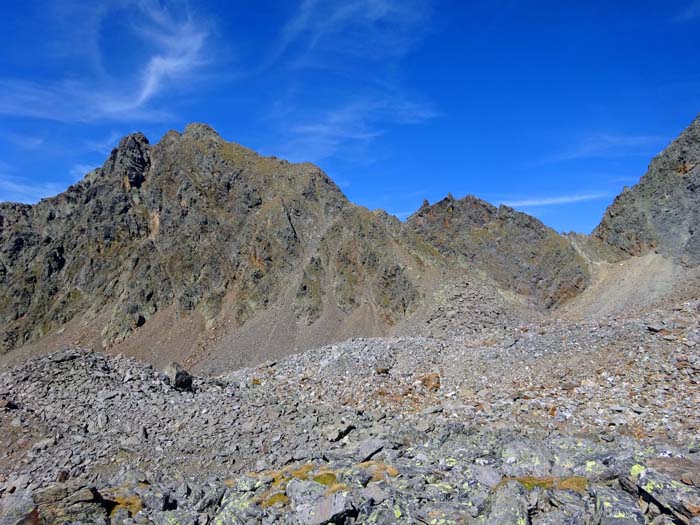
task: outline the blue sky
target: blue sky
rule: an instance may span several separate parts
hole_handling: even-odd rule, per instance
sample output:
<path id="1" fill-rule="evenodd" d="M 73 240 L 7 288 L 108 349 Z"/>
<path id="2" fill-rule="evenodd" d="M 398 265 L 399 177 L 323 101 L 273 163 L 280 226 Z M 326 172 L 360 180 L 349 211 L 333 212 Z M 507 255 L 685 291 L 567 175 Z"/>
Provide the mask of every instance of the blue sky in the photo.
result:
<path id="1" fill-rule="evenodd" d="M 559 231 L 591 231 L 616 193 L 639 180 L 651 159 L 700 112 L 700 0 L 621 1 L 435 0 L 283 0 L 62 1 L 4 2 L 0 36 L 0 200 L 31 202 L 58 193 L 103 161 L 120 136 L 139 129 L 155 142 L 167 131 L 194 121 L 211 123 L 224 137 L 266 154 L 319 164 L 354 202 L 372 208 L 382 208 L 403 218 L 417 209 L 425 197 L 432 203 L 450 192 L 457 197 L 472 193 L 495 204 L 506 203 L 534 215 Z"/>

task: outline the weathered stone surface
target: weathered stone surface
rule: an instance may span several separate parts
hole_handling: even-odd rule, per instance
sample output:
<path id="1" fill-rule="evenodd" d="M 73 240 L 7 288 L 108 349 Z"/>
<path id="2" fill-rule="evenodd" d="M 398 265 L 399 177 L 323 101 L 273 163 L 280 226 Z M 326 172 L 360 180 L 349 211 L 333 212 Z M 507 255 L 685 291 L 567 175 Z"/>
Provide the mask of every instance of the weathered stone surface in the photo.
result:
<path id="1" fill-rule="evenodd" d="M 638 474 L 636 484 L 639 492 L 649 498 L 660 507 L 671 513 L 678 519 L 685 523 L 690 523 L 691 519 L 700 517 L 700 489 L 688 486 L 678 481 L 675 481 L 651 468 L 643 470 Z"/>
<path id="2" fill-rule="evenodd" d="M 593 523 L 603 525 L 633 525 L 645 523 L 644 516 L 633 498 L 624 493 L 601 487 L 594 490 L 595 500 L 595 513 L 593 519 Z"/>

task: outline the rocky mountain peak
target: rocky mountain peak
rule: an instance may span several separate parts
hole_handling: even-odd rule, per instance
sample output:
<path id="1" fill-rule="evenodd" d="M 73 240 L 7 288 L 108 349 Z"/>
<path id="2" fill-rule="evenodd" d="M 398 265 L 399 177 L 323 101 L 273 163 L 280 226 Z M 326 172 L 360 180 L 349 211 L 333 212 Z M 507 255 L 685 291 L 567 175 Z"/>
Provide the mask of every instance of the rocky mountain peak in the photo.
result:
<path id="1" fill-rule="evenodd" d="M 188 125 L 183 132 L 170 131 L 154 146 L 139 132 L 124 137 L 102 166 L 63 194 L 32 206 L 0 204 L 0 349 L 7 350 L 39 340 L 72 326 L 76 334 L 90 332 L 89 346 L 125 345 L 133 334 L 147 333 L 150 340 L 162 341 L 157 326 L 184 327 L 183 318 L 194 324 L 166 344 L 229 351 L 229 361 L 241 365 L 261 360 L 260 333 L 264 333 L 269 357 L 278 358 L 280 349 L 326 343 L 337 337 L 381 335 L 413 314 L 436 288 L 438 276 L 477 275 L 495 288 L 540 311 L 555 309 L 583 291 L 591 280 L 591 266 L 571 242 L 535 218 L 505 206 L 496 207 L 472 195 L 457 199 L 450 194 L 432 205 L 427 201 L 403 224 L 385 214 L 354 206 L 322 170 L 311 164 L 293 164 L 223 140 L 211 126 L 197 123 Z M 652 248 L 690 263 L 700 260 L 700 191 L 700 117 L 654 161 L 639 185 L 618 197 L 595 233 L 608 249 L 635 254 Z M 298 346 L 287 344 L 298 337 Z"/>
<path id="2" fill-rule="evenodd" d="M 551 308 L 576 295 L 585 288 L 589 280 L 589 271 L 586 263 L 566 240 L 535 218 L 504 206 L 498 208 L 472 195 L 457 199 L 449 195 L 432 206 L 424 207 L 407 219 L 406 227 L 436 248 L 443 256 L 460 261 L 466 265 L 477 268 L 491 276 L 501 285 L 531 299 L 537 307 Z"/>
<path id="3" fill-rule="evenodd" d="M 195 140 L 214 140 L 223 142 L 223 140 L 216 130 L 213 129 L 210 125 L 203 123 L 190 123 L 185 127 L 183 135 L 191 138 Z"/>
<path id="4" fill-rule="evenodd" d="M 647 172 L 638 184 L 620 194 L 606 212 L 601 222 L 594 232 L 594 236 L 630 255 L 639 255 L 653 250 L 692 266 L 700 265 L 700 115 L 663 152 L 653 159 Z"/>
<path id="5" fill-rule="evenodd" d="M 123 185 L 127 190 L 133 187 L 138 189 L 144 181 L 146 172 L 150 166 L 150 145 L 146 136 L 139 132 L 125 136 L 120 141 L 118 146 L 114 148 L 103 167 L 103 172 L 109 176 L 117 177 L 121 180 Z"/>

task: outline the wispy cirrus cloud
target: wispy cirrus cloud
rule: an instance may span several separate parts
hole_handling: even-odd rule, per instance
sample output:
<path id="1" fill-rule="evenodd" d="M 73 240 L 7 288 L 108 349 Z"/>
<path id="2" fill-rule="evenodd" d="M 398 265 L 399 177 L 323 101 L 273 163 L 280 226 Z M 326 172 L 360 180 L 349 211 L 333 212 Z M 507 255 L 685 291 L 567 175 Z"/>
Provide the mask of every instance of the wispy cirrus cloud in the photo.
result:
<path id="1" fill-rule="evenodd" d="M 169 116 L 169 112 L 152 104 L 168 82 L 169 90 L 187 84 L 208 61 L 206 51 L 208 31 L 192 17 L 187 10 L 178 10 L 168 3 L 146 0 L 127 0 L 123 2 L 107 1 L 100 5 L 83 23 L 87 40 L 77 49 L 92 48 L 93 69 L 84 74 L 38 80 L 18 78 L 0 77 L 0 115 L 38 118 L 72 123 L 108 120 L 161 120 Z M 134 44 L 138 43 L 146 52 L 143 62 L 134 69 L 134 73 L 121 73 L 116 76 L 110 74 L 102 64 L 98 41 L 104 20 L 126 8 L 137 11 L 138 16 L 132 17 L 128 27 Z M 73 12 L 68 10 L 66 17 L 83 15 L 84 10 Z"/>
<path id="2" fill-rule="evenodd" d="M 6 163 L 0 163 L 0 202 L 11 201 L 9 202 L 34 203 L 44 198 L 56 195 L 66 188 L 64 185 L 44 181 L 32 183 L 28 182 L 25 178 L 15 175 Z"/>
<path id="3" fill-rule="evenodd" d="M 496 203 L 512 207 L 526 208 L 529 207 L 555 206 L 576 203 L 608 199 L 612 197 L 610 193 L 599 192 L 597 193 L 574 193 L 565 195 L 541 197 L 533 197 L 518 199 L 500 201 Z"/>
<path id="4" fill-rule="evenodd" d="M 82 180 L 85 175 L 97 167 L 97 166 L 89 164 L 78 163 L 78 164 L 73 165 L 69 171 L 69 174 L 72 180 L 76 182 Z"/>
<path id="5" fill-rule="evenodd" d="M 109 154 L 124 134 L 116 131 L 112 131 L 107 135 L 101 138 L 93 140 L 89 140 L 85 142 L 85 146 L 91 151 L 105 155 Z"/>
<path id="6" fill-rule="evenodd" d="M 404 55 L 414 43 L 421 39 L 427 27 L 424 23 L 430 12 L 431 4 L 426 0 L 349 0 L 342 2 L 323 0 L 302 0 L 294 14 L 283 27 L 277 40 L 268 52 L 262 63 L 265 67 L 270 66 L 286 54 L 295 51 L 297 62 L 315 52 L 326 54 L 340 54 L 374 60 L 379 60 Z"/>
<path id="7" fill-rule="evenodd" d="M 430 26 L 431 4 L 426 0 L 349 0 L 345 2 L 322 0 L 301 0 L 295 12 L 282 27 L 279 38 L 272 46 L 262 63 L 261 69 L 282 63 L 291 76 L 310 68 L 324 71 L 326 78 L 323 85 L 325 93 L 312 103 L 303 97 L 298 96 L 299 88 L 281 104 L 286 109 L 273 115 L 281 132 L 281 144 L 275 149 L 285 156 L 298 160 L 318 161 L 333 157 L 353 158 L 366 164 L 371 158 L 368 149 L 375 140 L 385 134 L 392 125 L 416 124 L 440 115 L 430 101 L 403 88 L 400 73 L 402 62 L 410 50 L 423 38 Z"/>
<path id="8" fill-rule="evenodd" d="M 283 155 L 294 160 L 300 160 L 316 162 L 337 155 L 342 155 L 349 150 L 354 151 L 365 148 L 375 139 L 385 133 L 385 127 L 392 124 L 415 124 L 439 115 L 429 104 L 413 103 L 400 97 L 378 96 L 377 97 L 351 101 L 333 109 L 303 118 L 285 127 L 287 136 L 286 142 L 280 146 Z"/>
<path id="9" fill-rule="evenodd" d="M 43 146 L 45 142 L 44 137 L 34 135 L 12 132 L 6 132 L 1 134 L 0 135 L 0 140 L 6 141 L 19 148 L 25 150 L 31 150 L 39 148 Z"/>
<path id="10" fill-rule="evenodd" d="M 664 141 L 663 137 L 643 135 L 620 135 L 603 133 L 588 136 L 569 148 L 541 159 L 541 163 L 551 163 L 583 159 L 631 156 L 647 156 L 653 153 L 658 146 Z"/>

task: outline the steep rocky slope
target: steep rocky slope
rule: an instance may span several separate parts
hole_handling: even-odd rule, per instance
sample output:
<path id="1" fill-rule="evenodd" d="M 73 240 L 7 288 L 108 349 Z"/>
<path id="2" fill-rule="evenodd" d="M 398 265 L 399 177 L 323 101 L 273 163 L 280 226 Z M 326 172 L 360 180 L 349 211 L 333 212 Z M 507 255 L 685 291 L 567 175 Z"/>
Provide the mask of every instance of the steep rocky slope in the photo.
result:
<path id="1" fill-rule="evenodd" d="M 226 304 L 228 316 L 239 326 L 267 308 L 286 288 L 295 287 L 299 318 L 309 324 L 319 317 L 324 302 L 335 304 L 342 313 L 349 314 L 361 303 L 370 303 L 381 320 L 389 321 L 403 315 L 417 295 L 390 251 L 391 241 L 380 221 L 352 206 L 333 183 L 317 168 L 307 164 L 294 165 L 272 158 L 264 158 L 236 144 L 226 143 L 207 126 L 192 125 L 181 135 L 172 131 L 153 147 L 141 133 L 125 137 L 103 165 L 65 193 L 32 206 L 4 204 L 0 208 L 0 319 L 4 350 L 41 337 L 78 315 L 88 323 L 108 312 L 99 336 L 106 345 L 118 343 L 172 304 L 181 313 L 196 312 L 210 329 Z M 348 236 L 356 238 L 335 249 Z"/>
<path id="2" fill-rule="evenodd" d="M 549 308 L 556 306 L 577 295 L 587 286 L 590 278 L 586 261 L 580 256 L 567 240 L 535 218 L 505 206 L 497 208 L 471 195 L 457 201 L 449 196 L 441 201 L 431 206 L 427 203 L 407 220 L 407 227 L 445 256 L 463 265 L 476 268 L 489 275 L 503 287 L 532 298 L 534 303 Z"/>
<path id="3" fill-rule="evenodd" d="M 227 143 L 205 124 L 189 125 L 183 133 L 169 132 L 154 146 L 140 133 L 125 137 L 104 164 L 64 193 L 34 205 L 0 204 L 0 349 L 26 348 L 17 358 L 71 344 L 110 348 L 158 363 L 174 358 L 221 369 L 242 366 L 348 337 L 384 335 L 428 301 L 441 284 L 471 275 L 515 295 L 521 294 L 531 307 L 546 310 L 579 293 L 589 281 L 586 264 L 564 239 L 535 219 L 507 208 L 496 209 L 471 197 L 456 202 L 452 197 L 420 211 L 405 224 L 381 211 L 373 212 L 353 205 L 318 167 L 263 157 L 235 143 Z"/>
<path id="4" fill-rule="evenodd" d="M 654 250 L 665 256 L 674 258 L 687 265 L 696 266 L 700 263 L 700 116 L 698 116 L 685 131 L 651 162 L 649 169 L 637 185 L 625 190 L 608 209 L 593 235 L 631 255 L 638 255 Z"/>

